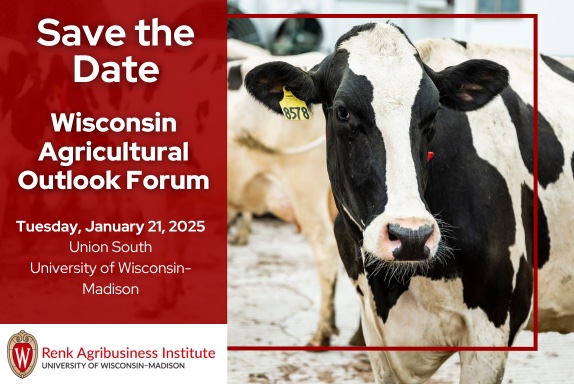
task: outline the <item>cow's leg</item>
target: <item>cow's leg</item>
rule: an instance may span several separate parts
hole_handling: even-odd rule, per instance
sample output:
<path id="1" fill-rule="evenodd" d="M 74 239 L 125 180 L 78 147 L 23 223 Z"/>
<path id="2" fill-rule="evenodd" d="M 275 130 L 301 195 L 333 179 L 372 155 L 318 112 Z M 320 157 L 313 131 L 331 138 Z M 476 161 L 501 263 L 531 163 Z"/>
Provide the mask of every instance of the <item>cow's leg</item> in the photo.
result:
<path id="1" fill-rule="evenodd" d="M 248 242 L 248 238 L 251 231 L 251 227 L 253 219 L 253 214 L 250 212 L 244 211 L 240 212 L 236 224 L 235 232 L 229 242 L 234 245 L 246 245 Z"/>
<path id="2" fill-rule="evenodd" d="M 389 353 L 381 351 L 369 351 L 368 354 L 376 384 L 401 384 L 401 382 L 394 373 L 392 367 L 392 362 L 389 358 Z M 360 328 L 363 332 L 365 342 L 367 346 L 380 346 L 385 344 L 380 336 L 379 331 L 372 321 L 373 316 L 366 315 L 370 309 L 366 308 L 364 295 L 361 298 L 361 305 Z M 352 243 L 343 241 L 342 242 L 340 237 L 336 237 L 339 243 L 339 251 L 347 255 L 351 254 Z M 335 233 L 339 232 L 343 224 L 342 220 L 337 220 L 335 224 Z M 396 354 L 396 357 L 401 356 Z"/>
<path id="3" fill-rule="evenodd" d="M 228 231 L 229 229 L 235 222 L 238 218 L 239 212 L 236 211 L 228 207 L 227 212 L 227 227 Z"/>
<path id="4" fill-rule="evenodd" d="M 309 200 L 309 195 L 293 198 L 296 218 L 302 232 L 312 247 L 316 266 L 319 274 L 321 295 L 320 316 L 318 327 L 308 344 L 314 346 L 329 345 L 331 335 L 339 333 L 335 321 L 334 299 L 336 279 L 339 260 L 331 223 L 328 211 L 327 200 L 323 194 L 322 200 Z"/>
<path id="5" fill-rule="evenodd" d="M 338 254 L 334 242 L 330 240 L 329 234 L 325 233 L 326 228 L 322 228 L 318 223 L 314 224 L 312 228 L 308 228 L 308 223 L 300 222 L 302 232 L 306 235 L 308 240 L 312 247 L 316 266 L 319 274 L 321 296 L 319 324 L 315 333 L 308 344 L 314 346 L 319 346 L 330 345 L 330 337 L 334 334 L 338 334 L 339 330 L 336 326 L 335 318 L 334 299 L 338 265 Z"/>
<path id="6" fill-rule="evenodd" d="M 359 323 L 358 328 L 354 334 L 351 338 L 349 342 L 350 345 L 355 346 L 365 346 L 366 344 L 365 339 L 363 333 L 361 322 L 361 320 L 359 317 Z"/>
<path id="7" fill-rule="evenodd" d="M 460 352 L 461 370 L 461 384 L 490 384 L 501 383 L 503 378 L 508 354 L 507 352 Z"/>

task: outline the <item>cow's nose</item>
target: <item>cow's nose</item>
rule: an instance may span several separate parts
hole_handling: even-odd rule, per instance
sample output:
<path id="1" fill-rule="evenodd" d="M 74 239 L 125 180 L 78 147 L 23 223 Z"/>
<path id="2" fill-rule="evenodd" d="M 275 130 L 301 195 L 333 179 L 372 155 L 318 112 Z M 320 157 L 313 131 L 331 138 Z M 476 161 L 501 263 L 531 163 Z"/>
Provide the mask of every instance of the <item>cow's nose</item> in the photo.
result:
<path id="1" fill-rule="evenodd" d="M 427 243 L 434 231 L 434 227 L 431 225 L 424 225 L 417 228 L 410 228 L 402 227 L 398 224 L 389 224 L 388 227 L 389 240 L 392 242 L 398 241 L 401 245 L 393 250 L 393 255 L 395 260 L 408 261 L 413 261 L 425 259 L 429 257 L 431 251 Z"/>

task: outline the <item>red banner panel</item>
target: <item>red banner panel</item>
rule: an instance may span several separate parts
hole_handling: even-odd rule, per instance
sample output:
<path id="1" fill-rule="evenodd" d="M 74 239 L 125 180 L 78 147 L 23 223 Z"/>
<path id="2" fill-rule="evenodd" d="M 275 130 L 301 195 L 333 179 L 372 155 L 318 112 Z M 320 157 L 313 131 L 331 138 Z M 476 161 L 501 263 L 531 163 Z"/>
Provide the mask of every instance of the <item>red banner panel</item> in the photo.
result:
<path id="1" fill-rule="evenodd" d="M 223 1 L 154 2 L 132 1 L 113 2 L 98 0 L 87 2 L 70 0 L 54 2 L 28 1 L 2 1 L 0 21 L 0 277 L 0 323 L 226 323 L 226 128 L 225 86 L 226 60 L 226 10 Z"/>

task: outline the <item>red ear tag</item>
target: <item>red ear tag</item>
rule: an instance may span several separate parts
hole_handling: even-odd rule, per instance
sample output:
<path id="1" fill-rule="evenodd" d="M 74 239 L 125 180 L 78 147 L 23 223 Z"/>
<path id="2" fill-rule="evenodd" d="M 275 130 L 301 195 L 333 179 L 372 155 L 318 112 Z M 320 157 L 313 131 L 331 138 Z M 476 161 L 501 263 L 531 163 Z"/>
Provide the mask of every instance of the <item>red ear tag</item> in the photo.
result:
<path id="1" fill-rule="evenodd" d="M 434 152 L 429 151 L 427 155 L 427 162 L 431 160 L 434 156 Z"/>

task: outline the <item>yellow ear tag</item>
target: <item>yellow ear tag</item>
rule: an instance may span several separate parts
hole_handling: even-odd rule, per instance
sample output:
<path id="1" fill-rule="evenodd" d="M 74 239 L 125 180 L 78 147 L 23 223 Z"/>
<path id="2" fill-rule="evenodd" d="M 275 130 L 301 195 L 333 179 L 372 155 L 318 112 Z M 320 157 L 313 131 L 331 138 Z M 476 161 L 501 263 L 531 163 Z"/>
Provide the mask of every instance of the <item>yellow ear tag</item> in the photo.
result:
<path id="1" fill-rule="evenodd" d="M 279 103 L 283 113 L 286 119 L 294 121 L 304 120 L 308 120 L 312 117 L 308 108 L 305 102 L 299 99 L 291 93 L 292 92 L 283 87 L 284 97 Z"/>

